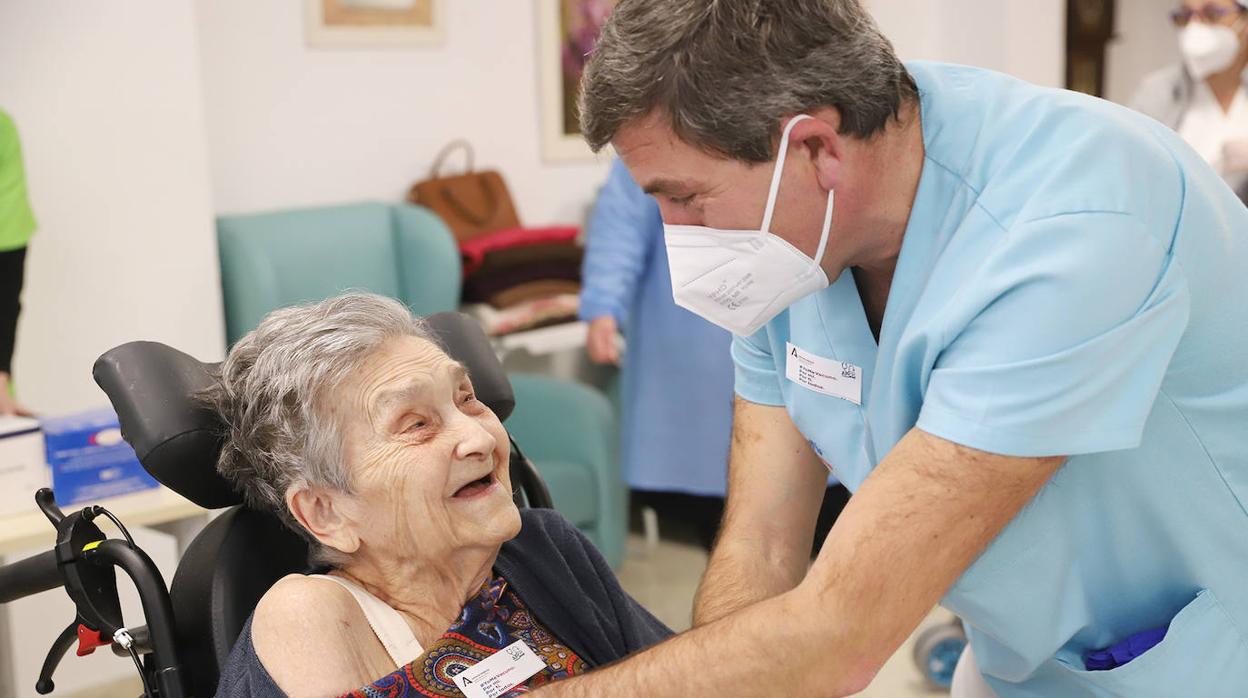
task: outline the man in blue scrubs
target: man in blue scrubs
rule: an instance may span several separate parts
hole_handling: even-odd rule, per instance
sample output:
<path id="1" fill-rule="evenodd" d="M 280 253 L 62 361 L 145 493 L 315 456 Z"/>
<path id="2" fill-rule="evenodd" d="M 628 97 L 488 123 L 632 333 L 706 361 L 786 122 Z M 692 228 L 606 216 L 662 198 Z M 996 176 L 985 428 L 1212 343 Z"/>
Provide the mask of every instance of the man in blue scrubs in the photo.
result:
<path id="1" fill-rule="evenodd" d="M 930 63 L 901 63 L 857 0 L 621 0 L 605 29 L 583 83 L 582 127 L 593 148 L 612 143 L 638 183 L 656 197 L 663 212 L 676 301 L 734 332 L 737 398 L 726 525 L 698 596 L 694 629 L 620 664 L 550 689 L 571 696 L 845 695 L 861 690 L 937 602 L 965 620 L 973 649 L 954 692 L 971 693 L 969 677 L 1000 696 L 1244 696 L 1248 685 L 1248 211 L 1189 147 L 1159 123 L 1091 97 L 1036 87 L 990 71 Z M 812 567 L 804 556 L 826 466 L 855 493 Z"/>

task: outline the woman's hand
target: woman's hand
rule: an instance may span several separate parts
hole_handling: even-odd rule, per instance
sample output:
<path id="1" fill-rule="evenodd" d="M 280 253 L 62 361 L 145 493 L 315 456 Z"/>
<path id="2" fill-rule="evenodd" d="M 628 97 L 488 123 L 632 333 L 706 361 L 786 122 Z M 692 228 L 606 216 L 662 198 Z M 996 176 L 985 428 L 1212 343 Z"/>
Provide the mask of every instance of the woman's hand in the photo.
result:
<path id="1" fill-rule="evenodd" d="M 587 351 L 592 361 L 601 364 L 619 365 L 620 355 L 617 339 L 617 323 L 613 316 L 608 315 L 595 318 L 590 322 L 587 343 Z"/>
<path id="2" fill-rule="evenodd" d="M 11 397 L 10 392 L 10 379 L 7 373 L 0 372 L 0 417 L 5 416 L 14 416 L 32 417 L 35 415 L 28 409 Z"/>

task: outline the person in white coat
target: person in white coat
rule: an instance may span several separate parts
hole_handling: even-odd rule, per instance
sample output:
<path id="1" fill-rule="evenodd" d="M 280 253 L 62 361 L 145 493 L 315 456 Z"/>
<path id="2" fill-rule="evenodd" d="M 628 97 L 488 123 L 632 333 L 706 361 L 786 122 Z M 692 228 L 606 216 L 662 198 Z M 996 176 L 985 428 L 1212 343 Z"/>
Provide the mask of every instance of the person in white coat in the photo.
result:
<path id="1" fill-rule="evenodd" d="M 1248 5 L 1234 0 L 1184 0 L 1169 14 L 1177 29 L 1182 61 L 1146 77 L 1131 102 L 1133 108 L 1173 128 L 1213 167 L 1244 201 L 1248 203 L 1248 91 L 1245 87 L 1245 70 L 1248 66 Z"/>

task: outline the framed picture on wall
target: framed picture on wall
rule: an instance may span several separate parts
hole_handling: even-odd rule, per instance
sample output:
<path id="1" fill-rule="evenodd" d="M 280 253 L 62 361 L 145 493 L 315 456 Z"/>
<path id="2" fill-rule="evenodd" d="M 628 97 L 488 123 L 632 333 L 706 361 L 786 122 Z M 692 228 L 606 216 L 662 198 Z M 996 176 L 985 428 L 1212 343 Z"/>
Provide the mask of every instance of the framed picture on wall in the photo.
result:
<path id="1" fill-rule="evenodd" d="M 305 32 L 308 45 L 315 48 L 370 48 L 417 47 L 442 44 L 445 0 L 305 0 Z"/>
<path id="2" fill-rule="evenodd" d="M 577 107 L 580 80 L 589 54 L 596 42 L 606 19 L 617 0 L 537 0 L 539 29 L 539 62 L 541 93 L 541 118 L 543 157 L 549 161 L 592 159 L 593 155 L 581 137 Z"/>

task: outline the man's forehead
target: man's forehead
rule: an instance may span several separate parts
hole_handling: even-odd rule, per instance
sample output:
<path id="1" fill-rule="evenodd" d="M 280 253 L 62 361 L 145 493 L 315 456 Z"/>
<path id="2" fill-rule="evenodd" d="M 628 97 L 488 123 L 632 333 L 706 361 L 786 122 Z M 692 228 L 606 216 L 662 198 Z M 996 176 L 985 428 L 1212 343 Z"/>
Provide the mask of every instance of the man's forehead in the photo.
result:
<path id="1" fill-rule="evenodd" d="M 694 187 L 696 178 L 693 174 L 700 159 L 698 151 L 677 138 L 665 121 L 653 118 L 634 120 L 620 129 L 612 143 L 618 155 L 639 185 L 647 193 L 681 193 Z"/>

